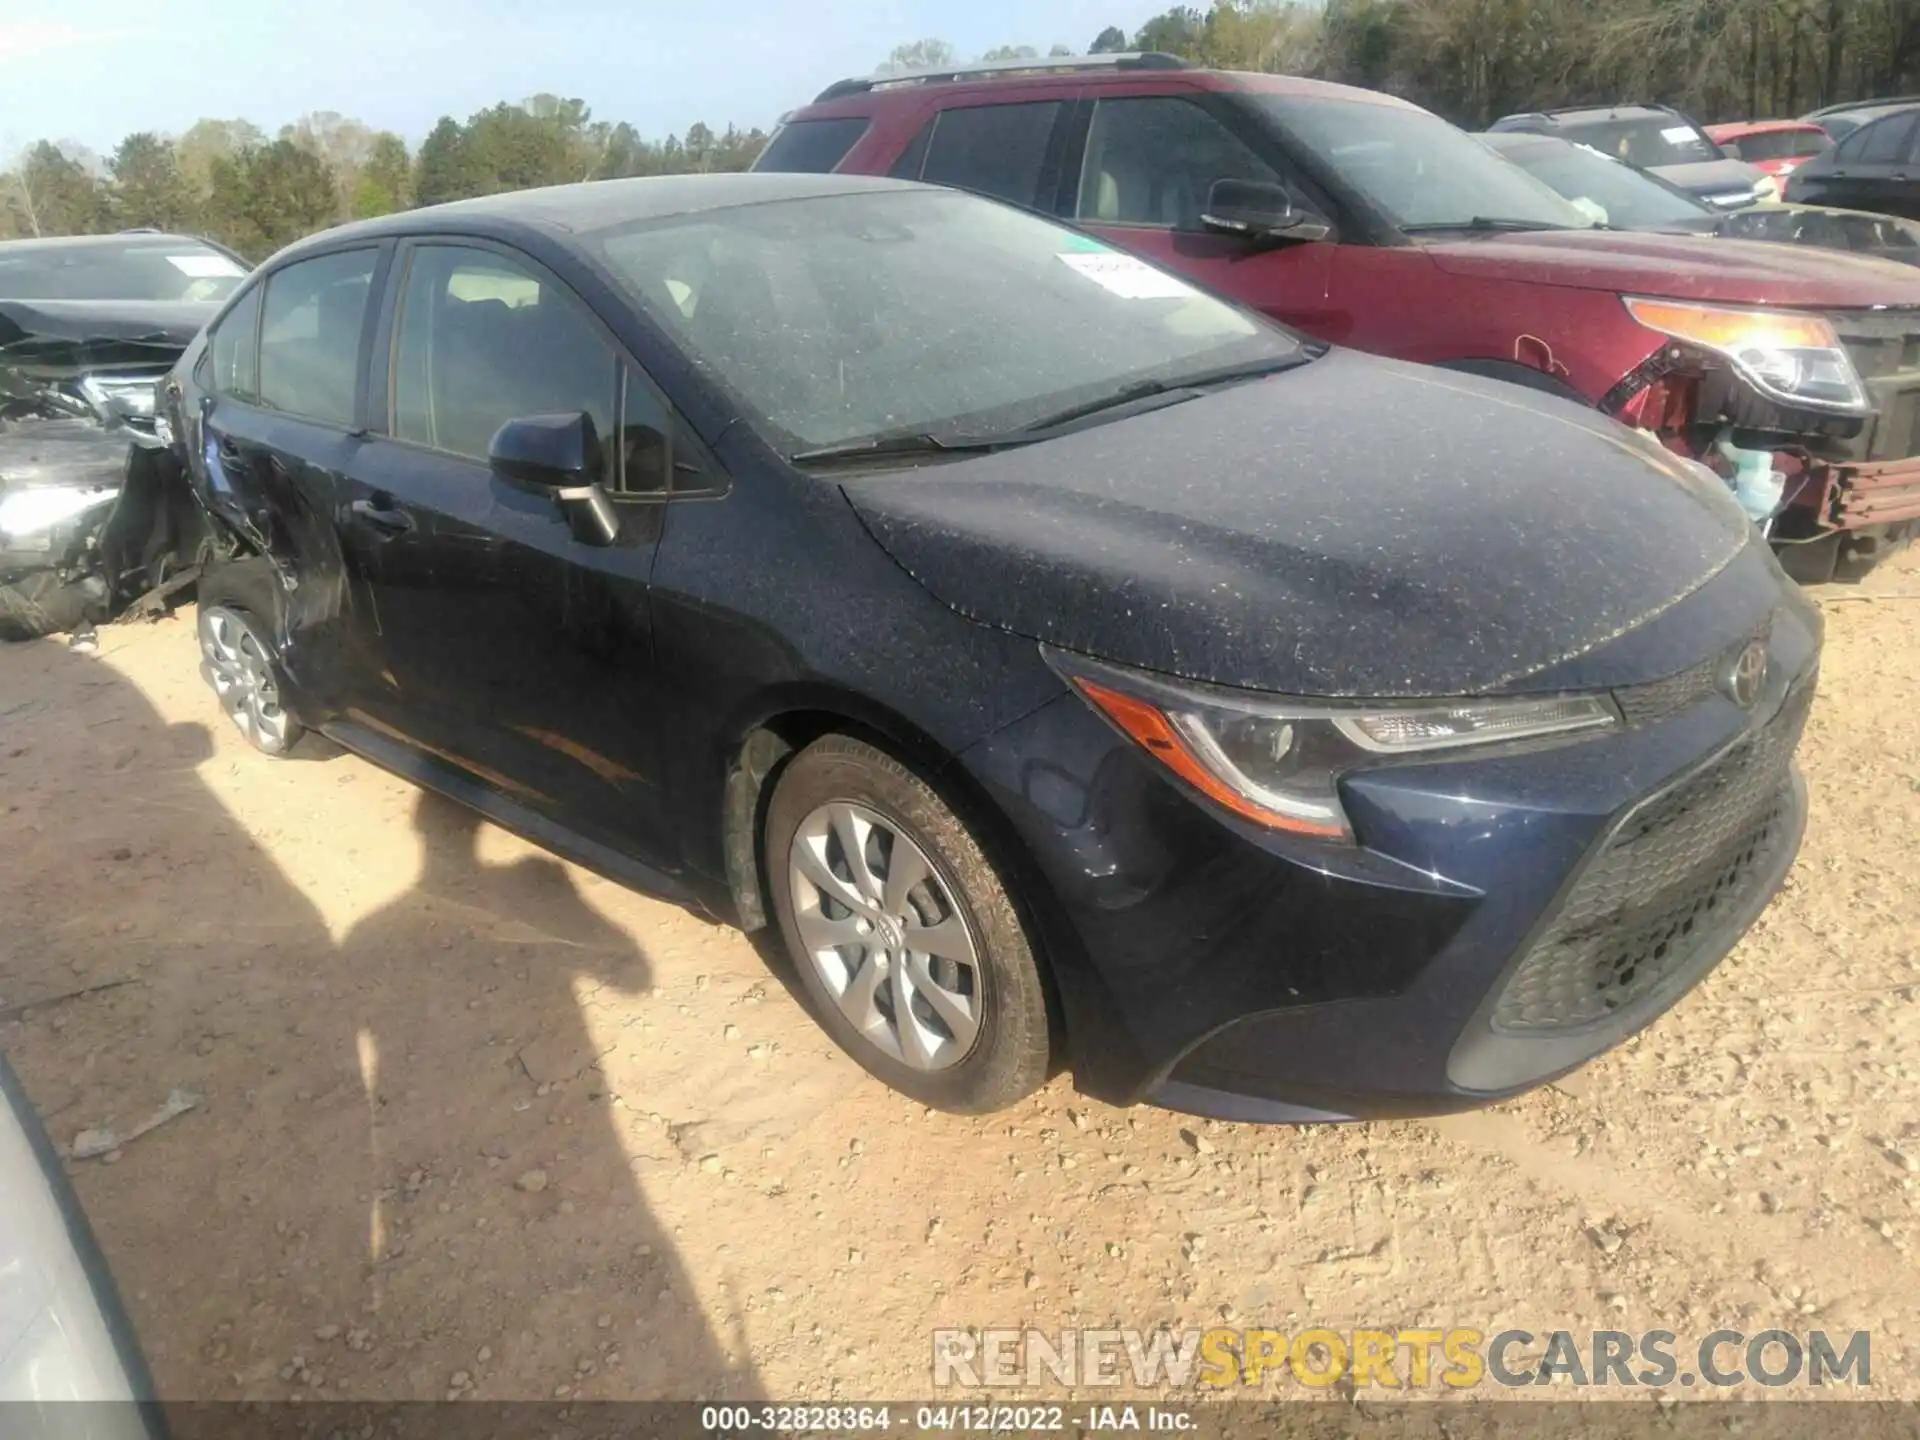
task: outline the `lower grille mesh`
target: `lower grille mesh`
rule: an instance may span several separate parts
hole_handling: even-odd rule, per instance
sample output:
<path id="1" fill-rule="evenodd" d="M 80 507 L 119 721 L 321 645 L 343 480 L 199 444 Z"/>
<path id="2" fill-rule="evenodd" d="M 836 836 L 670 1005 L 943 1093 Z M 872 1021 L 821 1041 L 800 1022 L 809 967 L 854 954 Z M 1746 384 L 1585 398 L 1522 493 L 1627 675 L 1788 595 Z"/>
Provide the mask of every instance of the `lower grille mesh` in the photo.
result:
<path id="1" fill-rule="evenodd" d="M 1739 909 L 1771 869 L 1780 846 L 1790 842 L 1790 763 L 1812 699 L 1810 687 L 1795 695 L 1769 725 L 1698 773 L 1631 813 L 1575 884 L 1559 913 L 1509 978 L 1491 1022 L 1506 1034 L 1543 1034 L 1585 1026 L 1638 1002 L 1687 965 L 1723 918 Z"/>

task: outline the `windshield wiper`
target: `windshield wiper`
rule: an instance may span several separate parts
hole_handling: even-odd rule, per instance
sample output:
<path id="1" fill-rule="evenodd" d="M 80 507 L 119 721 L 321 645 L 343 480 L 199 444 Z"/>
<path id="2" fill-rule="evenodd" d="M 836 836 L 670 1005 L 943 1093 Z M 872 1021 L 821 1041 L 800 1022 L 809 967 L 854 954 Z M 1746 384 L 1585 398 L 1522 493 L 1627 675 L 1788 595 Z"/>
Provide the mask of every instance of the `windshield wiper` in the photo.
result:
<path id="1" fill-rule="evenodd" d="M 789 463 L 806 464 L 847 460 L 880 459 L 898 457 L 982 454 L 1026 442 L 1020 438 L 979 438 L 965 437 L 943 438 L 927 432 L 865 439 L 797 451 L 787 456 Z"/>
<path id="2" fill-rule="evenodd" d="M 1309 348 L 1301 354 L 1217 367 L 1176 377 L 1133 382 L 1106 394 L 1042 417 L 1013 432 L 1016 436 L 1040 438 L 1041 434 L 1077 420 L 1154 397 L 1167 397 L 1166 404 L 1177 404 L 1197 397 L 1210 387 L 1256 378 L 1296 367 L 1320 352 Z"/>
<path id="3" fill-rule="evenodd" d="M 1462 220 L 1404 224 L 1399 227 L 1403 233 L 1410 234 L 1450 231 L 1473 233 L 1518 233 L 1577 230 L 1581 227 L 1538 221 L 1510 218 L 1477 216 Z"/>

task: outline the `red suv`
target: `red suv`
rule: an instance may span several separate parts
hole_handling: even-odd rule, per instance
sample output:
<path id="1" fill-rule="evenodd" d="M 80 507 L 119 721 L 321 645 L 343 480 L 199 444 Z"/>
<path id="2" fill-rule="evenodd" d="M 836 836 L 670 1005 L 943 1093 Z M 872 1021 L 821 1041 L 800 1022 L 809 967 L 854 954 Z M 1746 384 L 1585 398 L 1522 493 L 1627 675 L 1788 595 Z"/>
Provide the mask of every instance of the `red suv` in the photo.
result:
<path id="1" fill-rule="evenodd" d="M 1613 232 L 1462 131 L 1419 108 L 1383 94 L 1304 79 L 1192 69 L 1170 56 L 1132 54 L 845 80 L 786 117 L 755 168 L 893 175 L 968 188 L 1059 217 L 1326 341 L 1520 383 L 1596 406 L 1720 470 L 1775 541 L 1784 565 L 1801 580 L 1829 579 L 1842 557 L 1865 561 L 1920 529 L 1920 273 L 1881 260 L 1716 239 Z"/>

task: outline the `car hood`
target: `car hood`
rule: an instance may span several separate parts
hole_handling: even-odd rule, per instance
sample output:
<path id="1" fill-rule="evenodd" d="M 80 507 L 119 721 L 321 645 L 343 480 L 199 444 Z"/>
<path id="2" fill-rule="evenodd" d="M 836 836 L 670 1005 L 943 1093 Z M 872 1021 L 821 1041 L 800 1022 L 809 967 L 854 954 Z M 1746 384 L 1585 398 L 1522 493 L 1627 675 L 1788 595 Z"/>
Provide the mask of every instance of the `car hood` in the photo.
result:
<path id="1" fill-rule="evenodd" d="M 1769 304 L 1805 308 L 1920 307 L 1920 276 L 1911 268 L 1872 257 L 1702 236 L 1610 231 L 1569 230 L 1436 239 L 1419 243 L 1440 269 L 1460 276 L 1693 300 L 1753 305 Z"/>
<path id="2" fill-rule="evenodd" d="M 1648 167 L 1651 173 L 1695 195 L 1706 196 L 1753 190 L 1761 175 L 1756 168 L 1742 161 L 1725 158 L 1713 160 L 1653 167 Z"/>
<path id="3" fill-rule="evenodd" d="M 1301 370 L 998 455 L 845 481 L 844 491 L 876 540 L 934 596 L 967 617 L 1082 653 L 1196 680 L 1309 696 L 1430 696 L 1525 691 L 1529 677 L 1647 624 L 1724 569 L 1752 534 L 1738 508 L 1628 431 L 1573 404 L 1501 384 L 1337 350 Z"/>
<path id="4" fill-rule="evenodd" d="M 189 302 L 13 300 L 0 298 L 0 352 L 17 353 L 61 346 L 149 346 L 179 354 L 218 312 L 220 302 Z"/>

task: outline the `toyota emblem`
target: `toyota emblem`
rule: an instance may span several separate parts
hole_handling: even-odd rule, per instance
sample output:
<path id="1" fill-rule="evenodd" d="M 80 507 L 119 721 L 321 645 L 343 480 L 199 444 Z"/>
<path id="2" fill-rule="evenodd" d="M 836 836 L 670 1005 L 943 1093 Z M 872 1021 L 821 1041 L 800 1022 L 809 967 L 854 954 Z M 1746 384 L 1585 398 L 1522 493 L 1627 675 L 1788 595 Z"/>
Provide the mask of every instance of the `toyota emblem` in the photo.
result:
<path id="1" fill-rule="evenodd" d="M 1751 709 L 1758 699 L 1767 674 L 1769 659 L 1767 644 L 1762 640 L 1756 639 L 1745 646 L 1733 661 L 1724 678 L 1723 687 L 1727 696 L 1742 709 Z"/>

